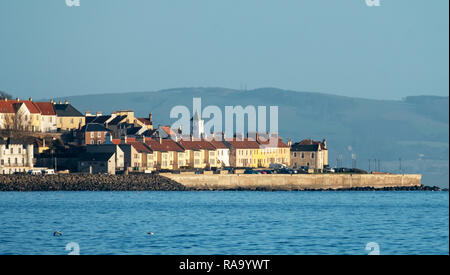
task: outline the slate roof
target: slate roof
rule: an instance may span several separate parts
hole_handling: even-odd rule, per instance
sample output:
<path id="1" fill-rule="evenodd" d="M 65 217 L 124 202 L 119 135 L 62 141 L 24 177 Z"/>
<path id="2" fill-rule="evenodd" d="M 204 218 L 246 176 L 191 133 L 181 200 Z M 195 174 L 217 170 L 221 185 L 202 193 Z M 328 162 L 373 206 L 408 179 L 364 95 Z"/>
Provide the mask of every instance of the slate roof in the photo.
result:
<path id="1" fill-rule="evenodd" d="M 94 123 L 105 124 L 106 121 L 111 118 L 111 115 L 101 115 L 103 116 L 98 116 L 94 117 L 94 119 L 90 122 Z"/>
<path id="2" fill-rule="evenodd" d="M 111 125 L 117 125 L 126 118 L 128 117 L 125 115 L 121 116 L 118 116 L 116 117 L 107 124 Z"/>
<path id="3" fill-rule="evenodd" d="M 54 104 L 54 109 L 58 117 L 83 117 L 85 116 L 81 113 L 70 104 Z"/>
<path id="4" fill-rule="evenodd" d="M 320 146 L 319 144 L 305 145 L 299 144 L 295 144 L 291 147 L 291 151 L 298 152 L 315 152 L 320 150 Z"/>
<path id="5" fill-rule="evenodd" d="M 83 132 L 109 132 L 111 131 L 104 126 L 104 125 L 96 123 L 90 123 L 85 125 L 81 128 L 82 133 Z"/>
<path id="6" fill-rule="evenodd" d="M 107 152 L 105 153 L 85 153 L 80 155 L 79 160 L 82 161 L 109 161 L 113 155 L 116 153 L 112 152 Z"/>

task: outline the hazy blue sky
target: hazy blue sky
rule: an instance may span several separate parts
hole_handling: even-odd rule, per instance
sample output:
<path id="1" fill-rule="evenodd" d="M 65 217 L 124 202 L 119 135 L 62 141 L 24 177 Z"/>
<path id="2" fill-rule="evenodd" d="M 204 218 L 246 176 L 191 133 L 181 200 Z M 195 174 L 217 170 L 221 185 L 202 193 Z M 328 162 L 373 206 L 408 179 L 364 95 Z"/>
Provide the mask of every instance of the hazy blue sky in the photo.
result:
<path id="1" fill-rule="evenodd" d="M 250 89 L 268 86 L 303 91 L 310 91 L 371 98 L 398 99 L 408 95 L 428 94 L 448 96 L 449 52 L 449 0 L 381 0 L 381 7 L 367 7 L 364 0 L 99 0 L 81 0 L 81 7 L 67 7 L 64 0 L 0 0 L 0 89 L 21 97 L 45 98 L 69 95 L 134 91 L 149 91 L 178 87 L 216 86 L 239 89 L 244 83 Z"/>

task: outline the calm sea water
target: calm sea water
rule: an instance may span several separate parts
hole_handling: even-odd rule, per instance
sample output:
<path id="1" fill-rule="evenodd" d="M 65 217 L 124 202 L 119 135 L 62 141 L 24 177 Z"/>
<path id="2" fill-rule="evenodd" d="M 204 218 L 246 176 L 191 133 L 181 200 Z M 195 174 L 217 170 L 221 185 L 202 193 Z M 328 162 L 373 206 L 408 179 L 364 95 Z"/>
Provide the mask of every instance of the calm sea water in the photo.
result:
<path id="1" fill-rule="evenodd" d="M 449 254 L 449 192 L 138 192 L 79 192 L 17 193 L 0 193 L 0 254 L 67 254 L 66 245 L 71 242 L 77 242 L 81 254 L 366 254 L 366 243 L 378 242 L 381 254 Z M 52 235 L 57 229 L 63 233 L 59 238 Z"/>

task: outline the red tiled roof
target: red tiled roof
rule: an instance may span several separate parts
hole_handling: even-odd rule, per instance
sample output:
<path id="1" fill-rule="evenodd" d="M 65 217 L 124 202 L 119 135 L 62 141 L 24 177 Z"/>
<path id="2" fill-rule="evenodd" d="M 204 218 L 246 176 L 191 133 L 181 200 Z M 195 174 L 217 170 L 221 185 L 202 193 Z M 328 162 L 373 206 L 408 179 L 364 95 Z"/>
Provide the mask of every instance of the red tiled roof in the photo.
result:
<path id="1" fill-rule="evenodd" d="M 143 153 L 153 153 L 153 151 L 148 146 L 141 142 L 131 142 L 133 143 L 128 143 L 131 144 L 138 152 Z"/>
<path id="2" fill-rule="evenodd" d="M 227 145 L 222 141 L 215 140 L 212 140 L 208 142 L 210 143 L 217 149 L 228 149 Z"/>
<path id="3" fill-rule="evenodd" d="M 176 136 L 176 134 L 170 127 L 166 126 L 161 126 L 160 128 L 166 132 L 169 136 Z"/>
<path id="4" fill-rule="evenodd" d="M 184 152 L 184 149 L 178 144 L 171 139 L 161 139 L 161 144 L 159 140 L 152 139 L 150 138 L 145 138 L 145 143 L 151 150 L 156 151 L 164 152 L 173 151 L 180 152 Z"/>
<path id="5" fill-rule="evenodd" d="M 34 105 L 32 101 L 15 101 L 15 103 L 24 103 L 27 108 L 30 112 L 31 113 L 35 114 L 39 114 L 40 112 L 38 108 Z"/>
<path id="6" fill-rule="evenodd" d="M 236 138 L 232 138 L 234 139 L 226 139 L 226 142 L 236 149 L 259 149 L 260 147 L 260 145 L 256 141 L 247 139 L 247 138 L 243 140 L 236 140 Z"/>
<path id="7" fill-rule="evenodd" d="M 137 118 L 137 120 L 138 120 L 145 125 L 152 125 L 152 122 L 147 118 Z"/>
<path id="8" fill-rule="evenodd" d="M 51 116 L 57 115 L 56 114 L 56 113 L 51 102 L 34 102 L 34 104 L 40 112 L 42 115 Z"/>
<path id="9" fill-rule="evenodd" d="M 289 146 L 283 142 L 281 138 L 277 137 L 272 137 L 268 140 L 269 139 L 259 137 L 258 139 L 258 143 L 263 147 L 273 147 L 274 143 L 276 147 L 279 148 L 289 148 Z M 278 139 L 278 141 L 276 140 L 274 139 Z"/>
<path id="10" fill-rule="evenodd" d="M 15 111 L 12 102 L 8 100 L 8 101 L 1 100 L 0 103 L 0 113 L 15 113 Z"/>
<path id="11" fill-rule="evenodd" d="M 216 148 L 210 143 L 205 140 L 201 139 L 203 140 L 192 140 L 194 141 L 188 140 L 182 140 L 178 142 L 184 149 L 189 150 L 215 150 Z"/>

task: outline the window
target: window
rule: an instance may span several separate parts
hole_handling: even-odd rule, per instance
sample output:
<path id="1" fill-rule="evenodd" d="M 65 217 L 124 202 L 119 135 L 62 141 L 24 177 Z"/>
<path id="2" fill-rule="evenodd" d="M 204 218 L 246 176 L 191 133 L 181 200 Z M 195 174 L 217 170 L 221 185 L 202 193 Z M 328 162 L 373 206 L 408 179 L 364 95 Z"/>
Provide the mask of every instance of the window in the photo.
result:
<path id="1" fill-rule="evenodd" d="M 98 140 L 97 143 L 99 146 L 101 144 L 101 140 Z"/>
<path id="2" fill-rule="evenodd" d="M 91 145 L 95 144 L 95 142 L 96 141 L 92 140 L 90 142 Z"/>
<path id="3" fill-rule="evenodd" d="M 91 132 L 90 135 L 91 138 L 94 138 L 94 132 Z"/>
<path id="4" fill-rule="evenodd" d="M 74 119 L 73 118 L 70 120 L 71 124 L 75 123 L 74 122 Z"/>
<path id="5" fill-rule="evenodd" d="M 101 138 L 102 134 L 101 136 L 101 132 L 98 132 L 97 137 L 100 138 Z"/>
<path id="6" fill-rule="evenodd" d="M 311 158 L 313 158 L 314 160 L 315 154 L 313 153 L 311 153 Z"/>
<path id="7" fill-rule="evenodd" d="M 297 157 L 297 155 L 294 151 L 294 157 Z"/>
<path id="8" fill-rule="evenodd" d="M 303 151 L 301 154 L 301 158 L 303 159 L 305 157 Z"/>

